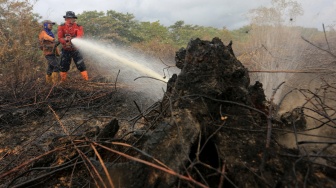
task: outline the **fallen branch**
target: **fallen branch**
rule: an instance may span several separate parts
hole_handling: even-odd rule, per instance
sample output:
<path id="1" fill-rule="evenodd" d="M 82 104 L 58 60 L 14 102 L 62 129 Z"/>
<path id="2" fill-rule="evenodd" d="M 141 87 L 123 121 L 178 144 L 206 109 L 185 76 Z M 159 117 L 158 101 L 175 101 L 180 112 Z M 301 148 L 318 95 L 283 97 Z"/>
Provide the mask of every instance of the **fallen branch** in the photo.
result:
<path id="1" fill-rule="evenodd" d="M 196 181 L 189 176 L 189 177 L 181 175 L 174 171 L 170 169 L 165 168 L 161 166 L 159 166 L 150 162 L 137 158 L 118 151 L 107 147 L 103 145 L 99 144 L 95 142 L 91 143 L 93 144 L 111 152 L 115 153 L 128 159 L 142 163 L 157 169 L 167 173 L 175 176 L 179 178 L 193 183 L 198 186 L 205 188 L 209 187 L 201 183 Z"/>
<path id="2" fill-rule="evenodd" d="M 7 172 L 0 175 L 0 179 L 8 175 L 17 171 L 23 167 L 26 166 L 35 161 L 54 152 L 63 150 L 66 148 L 56 148 L 56 149 L 49 151 L 39 156 L 35 157 L 34 158 L 29 160 L 14 168 Z"/>

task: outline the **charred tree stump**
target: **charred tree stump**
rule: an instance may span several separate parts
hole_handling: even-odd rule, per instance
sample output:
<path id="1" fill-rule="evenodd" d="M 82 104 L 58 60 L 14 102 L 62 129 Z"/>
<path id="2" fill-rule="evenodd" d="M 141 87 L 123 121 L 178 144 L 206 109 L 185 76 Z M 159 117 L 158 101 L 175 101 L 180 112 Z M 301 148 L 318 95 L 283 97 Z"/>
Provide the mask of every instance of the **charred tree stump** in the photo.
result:
<path id="1" fill-rule="evenodd" d="M 162 101 L 162 107 L 164 116 L 147 137 L 143 145 L 143 150 L 166 165 L 172 170 L 183 175 L 190 164 L 190 173 L 197 173 L 193 165 L 207 173 L 213 170 L 205 168 L 196 163 L 205 163 L 215 170 L 223 166 L 224 161 L 229 164 L 236 165 L 241 162 L 234 157 L 230 157 L 230 153 L 242 152 L 242 158 L 245 149 L 251 145 L 235 144 L 231 143 L 238 140 L 246 134 L 230 136 L 229 132 L 221 126 L 251 129 L 257 125 L 255 119 L 260 119 L 259 115 L 250 111 L 253 106 L 248 87 L 250 81 L 247 69 L 235 58 L 231 45 L 225 46 L 218 37 L 210 41 L 204 41 L 197 39 L 190 41 L 186 49 L 179 50 L 176 54 L 176 64 L 181 70 L 180 75 L 173 75 L 167 85 L 167 91 Z M 118 165 L 111 169 L 113 174 L 120 174 L 114 177 L 115 182 L 126 187 L 138 187 L 139 185 L 147 187 L 171 187 L 178 182 L 178 177 L 142 164 L 132 162 Z M 211 185 L 213 180 L 218 185 L 221 177 L 219 173 L 215 178 L 207 178 L 196 175 L 198 181 L 210 181 L 201 183 Z M 130 165 L 133 169 L 137 169 L 137 173 L 120 173 Z M 246 159 L 253 154 L 257 155 L 260 150 L 256 150 L 250 154 L 245 154 Z M 256 145 L 258 137 L 254 137 L 250 142 Z M 228 166 L 227 170 L 236 171 Z"/>

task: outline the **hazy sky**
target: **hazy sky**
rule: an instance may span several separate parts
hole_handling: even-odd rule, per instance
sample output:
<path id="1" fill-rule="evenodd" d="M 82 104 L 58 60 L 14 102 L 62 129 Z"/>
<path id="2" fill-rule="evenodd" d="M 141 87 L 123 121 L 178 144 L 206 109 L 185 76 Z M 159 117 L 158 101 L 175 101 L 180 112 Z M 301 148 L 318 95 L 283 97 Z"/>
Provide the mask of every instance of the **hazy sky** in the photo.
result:
<path id="1" fill-rule="evenodd" d="M 152 22 L 157 21 L 166 26 L 173 25 L 176 21 L 183 20 L 187 24 L 206 26 L 210 26 L 220 28 L 225 27 L 231 29 L 236 29 L 249 23 L 249 21 L 246 15 L 249 10 L 263 6 L 269 6 L 272 0 L 70 0 L 38 0 L 34 5 L 34 12 L 38 13 L 45 19 L 51 19 L 59 24 L 64 21 L 65 12 L 69 10 L 73 11 L 77 14 L 87 11 L 91 11 L 95 10 L 99 11 L 114 10 L 123 13 L 130 13 L 134 15 L 136 20 L 143 21 L 148 21 Z M 305 14 L 294 22 L 298 25 L 308 27 L 322 28 L 322 22 L 326 26 L 335 24 L 336 18 L 336 0 L 296 0 L 301 4 Z"/>

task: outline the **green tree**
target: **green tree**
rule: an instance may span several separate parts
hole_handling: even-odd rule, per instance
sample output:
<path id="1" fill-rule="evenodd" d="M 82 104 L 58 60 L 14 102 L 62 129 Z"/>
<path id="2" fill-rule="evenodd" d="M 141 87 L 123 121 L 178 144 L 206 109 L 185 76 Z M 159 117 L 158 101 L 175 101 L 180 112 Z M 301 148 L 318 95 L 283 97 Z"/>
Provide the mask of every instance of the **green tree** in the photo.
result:
<path id="1" fill-rule="evenodd" d="M 136 31 L 135 29 L 138 23 L 135 19 L 134 15 L 129 13 L 125 14 L 116 12 L 117 11 L 110 10 L 108 11 L 107 12 L 107 16 L 112 22 L 112 28 L 114 31 L 115 36 L 114 34 L 110 37 L 114 38 L 119 41 L 129 42 L 133 42 L 138 41 L 140 40 L 138 36 L 136 35 Z"/>
<path id="2" fill-rule="evenodd" d="M 153 39 L 157 39 L 163 42 L 167 42 L 169 34 L 168 28 L 160 24 L 159 21 L 155 21 L 157 22 L 141 22 L 138 26 L 136 30 L 137 34 L 137 36 L 143 40 L 144 41 L 149 41 Z"/>
<path id="3" fill-rule="evenodd" d="M 227 41 L 232 39 L 231 35 L 228 30 L 224 28 L 220 29 L 212 27 L 206 27 L 202 26 L 185 24 L 184 21 L 177 21 L 172 25 L 167 28 L 169 28 L 170 36 L 172 40 L 176 46 L 181 47 L 186 46 L 191 39 L 194 38 L 199 38 L 203 40 L 210 40 L 215 37 L 217 37 L 221 39 Z"/>
<path id="4" fill-rule="evenodd" d="M 178 47 L 186 46 L 188 42 L 189 42 L 191 38 L 196 38 L 200 36 L 197 34 L 197 30 L 198 26 L 189 25 L 184 23 L 184 21 L 177 21 L 171 26 L 169 26 L 170 36 L 172 40 L 173 42 L 174 40 L 175 45 L 180 46 Z"/>
<path id="5" fill-rule="evenodd" d="M 128 43 L 139 40 L 139 37 L 135 35 L 134 29 L 138 23 L 137 22 L 132 14 L 126 13 L 128 14 L 119 13 L 113 10 L 109 10 L 105 12 L 107 13 L 102 12 L 92 11 L 85 11 L 81 14 L 78 15 L 78 21 L 79 19 L 81 24 L 85 27 L 86 36 L 96 39 L 100 39 L 105 41 L 116 42 Z"/>
<path id="6" fill-rule="evenodd" d="M 105 31 L 105 29 L 109 27 L 109 24 L 104 12 L 90 11 L 85 11 L 81 14 L 78 14 L 79 21 L 78 22 L 79 24 L 84 26 L 85 31 L 85 35 L 95 39 L 103 38 Z"/>

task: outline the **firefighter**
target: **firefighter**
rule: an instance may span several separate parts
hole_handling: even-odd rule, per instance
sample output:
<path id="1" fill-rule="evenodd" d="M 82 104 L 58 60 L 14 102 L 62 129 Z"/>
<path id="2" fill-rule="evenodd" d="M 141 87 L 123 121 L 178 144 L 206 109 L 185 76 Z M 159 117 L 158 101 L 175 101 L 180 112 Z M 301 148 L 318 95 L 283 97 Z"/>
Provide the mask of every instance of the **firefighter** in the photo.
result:
<path id="1" fill-rule="evenodd" d="M 67 11 L 65 16 L 62 17 L 65 18 L 65 23 L 64 23 L 58 27 L 58 39 L 59 41 L 62 45 L 62 56 L 60 64 L 60 72 L 61 80 L 62 82 L 66 81 L 67 76 L 67 72 L 68 72 L 70 68 L 71 60 L 73 60 L 77 68 L 80 72 L 82 77 L 84 80 L 88 80 L 88 73 L 82 56 L 80 52 L 72 45 L 71 40 L 74 38 L 79 38 L 83 37 L 84 34 L 83 27 L 75 22 L 77 18 L 74 12 L 70 11 Z"/>
<path id="2" fill-rule="evenodd" d="M 59 68 L 59 62 L 57 57 L 55 57 L 60 55 L 59 49 L 57 47 L 57 42 L 55 41 L 55 37 L 52 31 L 52 28 L 55 23 L 50 21 L 51 20 L 46 20 L 42 22 L 43 26 L 43 30 L 40 32 L 39 37 L 40 49 L 43 50 L 43 54 L 44 54 L 46 59 L 47 59 L 48 64 L 47 68 L 46 81 L 48 83 L 52 83 L 56 84 L 58 82 Z"/>

